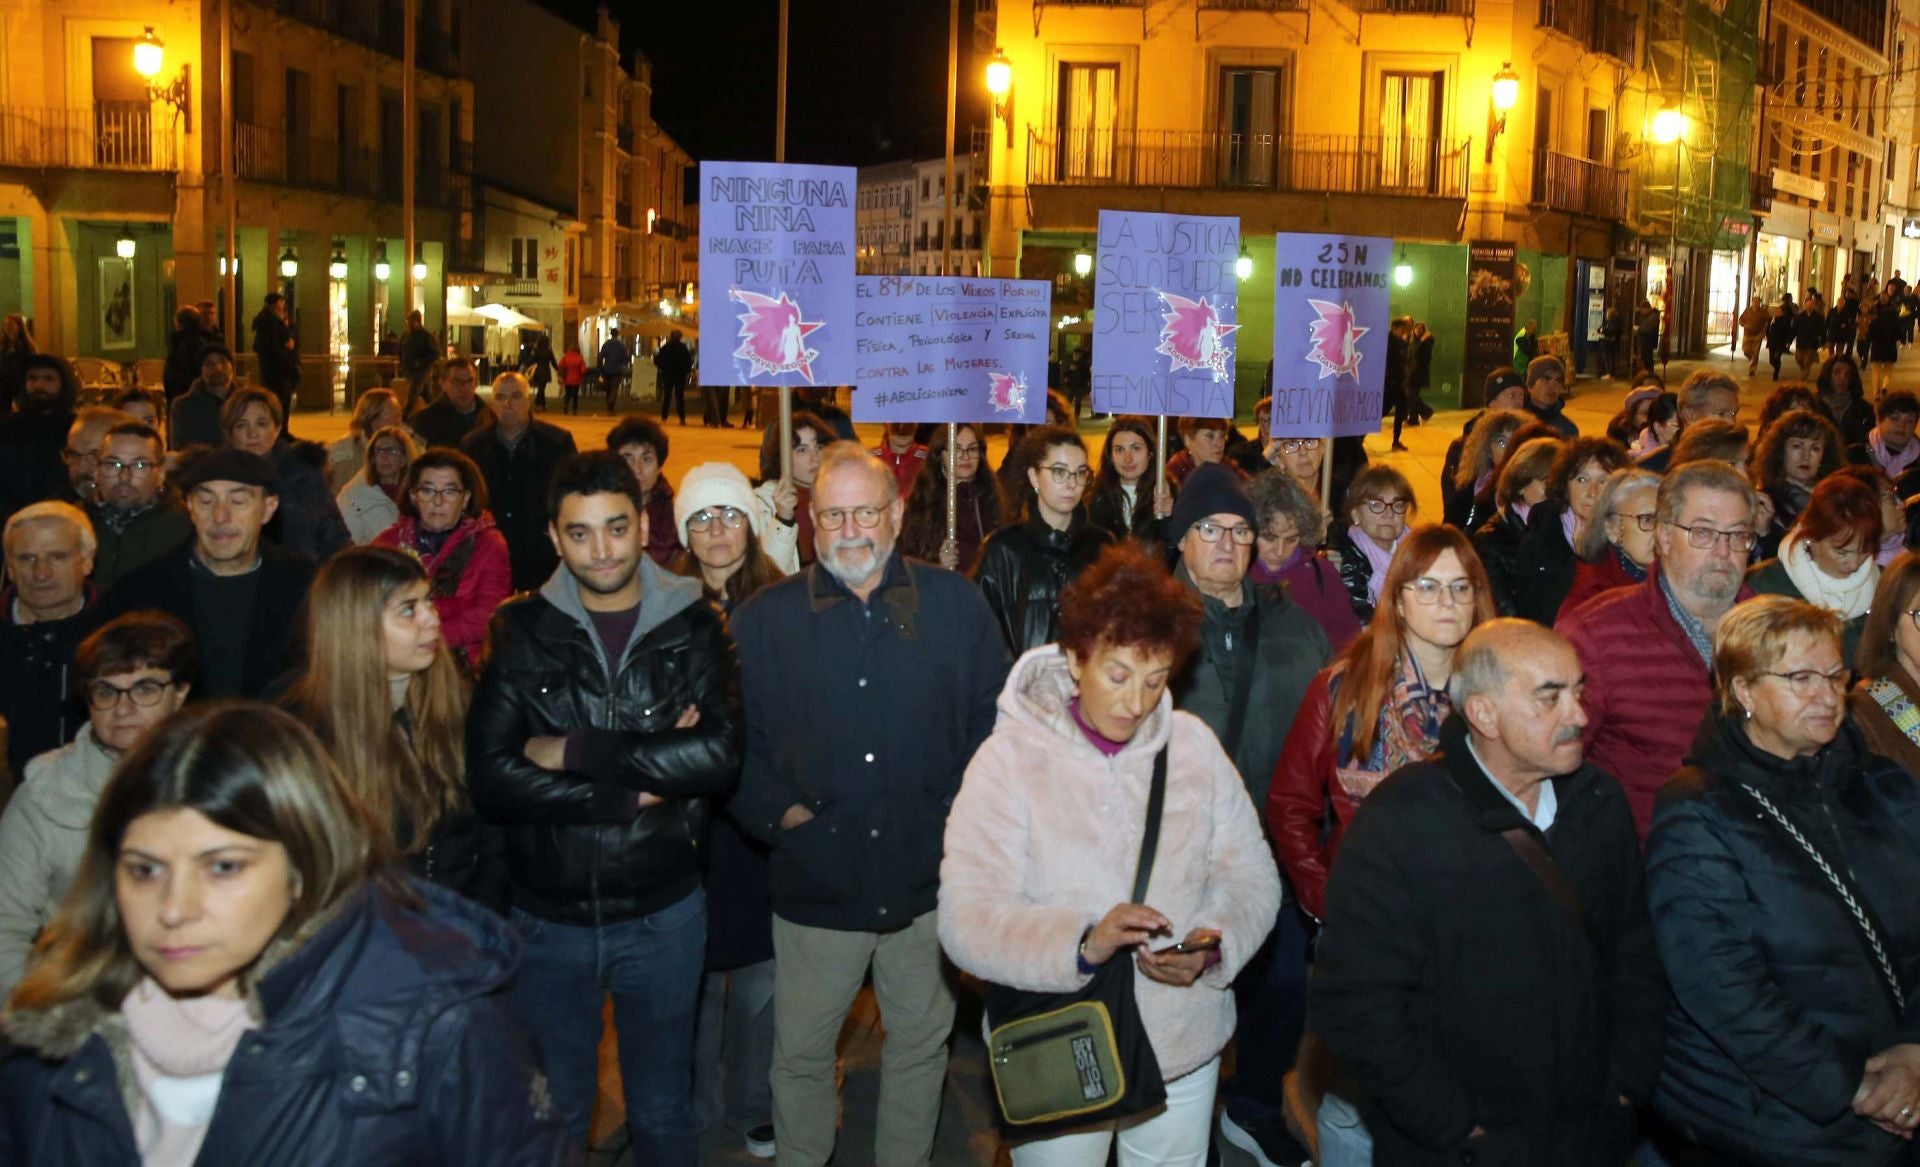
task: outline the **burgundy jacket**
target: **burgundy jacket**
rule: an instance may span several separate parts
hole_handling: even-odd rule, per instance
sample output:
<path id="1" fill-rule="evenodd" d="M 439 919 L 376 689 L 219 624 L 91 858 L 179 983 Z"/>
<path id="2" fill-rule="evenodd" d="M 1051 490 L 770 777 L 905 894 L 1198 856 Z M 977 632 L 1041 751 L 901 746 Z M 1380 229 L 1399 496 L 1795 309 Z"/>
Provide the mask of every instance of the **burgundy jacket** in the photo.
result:
<path id="1" fill-rule="evenodd" d="M 1593 562 L 1581 560 L 1577 565 L 1574 580 L 1557 613 L 1556 625 L 1567 620 L 1570 615 L 1588 601 L 1611 589 L 1635 585 L 1640 582 L 1630 577 L 1616 552 L 1609 547 Z"/>
<path id="2" fill-rule="evenodd" d="M 1337 779 L 1337 747 L 1330 729 L 1333 666 L 1316 674 L 1295 716 L 1271 782 L 1264 810 L 1277 860 L 1298 897 L 1301 908 L 1317 919 L 1322 916 L 1327 878 L 1340 841 L 1360 804 Z M 1332 809 L 1332 824 L 1325 824 L 1328 803 Z"/>

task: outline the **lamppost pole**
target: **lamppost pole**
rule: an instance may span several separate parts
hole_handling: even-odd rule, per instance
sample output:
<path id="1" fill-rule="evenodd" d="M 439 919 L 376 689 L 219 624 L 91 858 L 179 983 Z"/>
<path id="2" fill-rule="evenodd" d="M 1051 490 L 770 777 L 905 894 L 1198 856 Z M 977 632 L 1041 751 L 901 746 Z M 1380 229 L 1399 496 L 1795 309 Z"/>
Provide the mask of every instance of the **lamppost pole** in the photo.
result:
<path id="1" fill-rule="evenodd" d="M 417 5 L 408 0 L 403 3 L 403 50 L 402 73 L 403 105 L 402 189 L 404 252 L 402 267 L 403 312 L 413 311 L 414 265 L 418 258 L 415 217 L 416 176 L 415 161 L 417 146 L 416 79 Z M 420 386 L 409 386 L 410 391 L 419 400 Z"/>
<path id="2" fill-rule="evenodd" d="M 777 65 L 777 98 L 775 162 L 785 163 L 787 131 L 789 15 L 789 0 L 780 0 L 779 15 Z M 777 390 L 780 436 L 780 461 L 782 480 L 792 480 L 792 387 L 782 383 Z"/>
<path id="3" fill-rule="evenodd" d="M 234 125 L 232 99 L 232 25 L 231 0 L 221 0 L 219 11 L 220 31 L 220 74 L 221 192 L 225 217 L 225 270 L 223 274 L 225 307 L 223 312 L 222 330 L 230 351 L 239 349 L 237 283 L 238 253 L 236 192 L 234 178 Z"/>
<path id="4" fill-rule="evenodd" d="M 954 275 L 952 259 L 953 250 L 956 134 L 959 46 L 959 16 L 960 0 L 950 0 L 949 75 L 946 134 L 945 175 L 943 194 L 943 224 L 942 275 L 950 277 Z M 957 544 L 957 424 L 948 422 L 947 427 L 946 537 L 949 545 Z"/>

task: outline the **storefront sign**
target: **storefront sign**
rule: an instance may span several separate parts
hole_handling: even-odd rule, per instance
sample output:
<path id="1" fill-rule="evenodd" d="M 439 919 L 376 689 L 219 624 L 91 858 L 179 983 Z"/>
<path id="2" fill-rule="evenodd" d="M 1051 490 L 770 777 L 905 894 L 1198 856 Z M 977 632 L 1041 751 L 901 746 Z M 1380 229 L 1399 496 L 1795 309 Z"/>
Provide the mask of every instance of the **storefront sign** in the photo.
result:
<path id="1" fill-rule="evenodd" d="M 1465 369 L 1462 387 L 1462 404 L 1467 407 L 1484 405 L 1485 380 L 1493 370 L 1511 365 L 1514 340 L 1515 301 L 1518 293 L 1516 245 L 1506 241 L 1474 241 L 1469 244 Z"/>
<path id="2" fill-rule="evenodd" d="M 1902 225 L 1901 234 L 1904 239 L 1920 239 L 1920 219 L 1912 218 L 1904 218 Z"/>
<path id="3" fill-rule="evenodd" d="M 1049 282 L 937 277 L 875 276 L 857 278 L 855 323 L 857 356 L 852 415 L 857 422 L 946 422 L 1039 424 L 1045 420 L 1051 291 Z"/>
<path id="4" fill-rule="evenodd" d="M 1377 237 L 1281 233 L 1275 238 L 1273 396 L 1271 431 L 1273 437 L 1342 437 L 1377 433 L 1380 421 L 1390 320 L 1389 293 L 1394 241 Z"/>
<path id="5" fill-rule="evenodd" d="M 1101 210 L 1099 214 L 1091 388 L 1095 411 L 1223 418 L 1234 415 L 1239 239 L 1239 218 Z"/>
<path id="6" fill-rule="evenodd" d="M 709 337 L 700 347 L 700 383 L 710 385 L 834 385 L 854 383 L 855 169 L 781 164 L 709 162 L 702 164 L 700 277 Z"/>
<path id="7" fill-rule="evenodd" d="M 1825 198 L 1826 187 L 1819 181 L 1801 176 L 1780 168 L 1773 168 L 1772 173 L 1772 183 L 1776 193 L 1784 193 L 1811 200 L 1817 203 Z"/>

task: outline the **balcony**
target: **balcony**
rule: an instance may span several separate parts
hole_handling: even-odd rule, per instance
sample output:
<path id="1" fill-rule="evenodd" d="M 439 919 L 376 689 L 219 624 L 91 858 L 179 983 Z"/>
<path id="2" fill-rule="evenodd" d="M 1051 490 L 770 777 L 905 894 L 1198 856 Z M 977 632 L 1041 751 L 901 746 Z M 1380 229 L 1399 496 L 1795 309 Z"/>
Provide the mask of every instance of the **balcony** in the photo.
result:
<path id="1" fill-rule="evenodd" d="M 1243 135 L 1220 132 L 1107 130 L 1030 133 L 1028 161 L 1030 185 L 1117 186 L 1288 192 L 1369 194 L 1464 199 L 1469 169 L 1469 143 L 1450 139 L 1331 135 Z"/>
<path id="2" fill-rule="evenodd" d="M 1198 0 L 1197 7 L 1199 11 L 1256 12 L 1274 13 L 1287 12 L 1303 12 L 1307 10 L 1307 0 Z"/>
<path id="3" fill-rule="evenodd" d="M 403 11 L 399 3 L 368 4 L 347 0 L 256 0 L 261 6 L 330 34 L 375 50 L 397 60 L 402 57 L 404 44 Z M 416 65 L 423 70 L 442 76 L 459 76 L 459 63 L 444 30 L 423 25 L 416 28 Z"/>
<path id="4" fill-rule="evenodd" d="M 1552 209 L 1617 222 L 1624 222 L 1627 216 L 1628 172 L 1584 159 L 1549 151 L 1546 155 L 1541 187 L 1536 189 L 1537 200 Z"/>
<path id="5" fill-rule="evenodd" d="M 171 117 L 155 118 L 148 102 L 99 102 L 78 108 L 0 106 L 0 165 L 41 168 L 97 169 L 123 171 L 171 172 L 177 169 Z"/>
<path id="6" fill-rule="evenodd" d="M 1470 17 L 1474 15 L 1474 0 L 1352 0 L 1353 9 L 1363 15 L 1425 15 Z"/>
<path id="7" fill-rule="evenodd" d="M 1886 23 L 1890 6 L 1882 0 L 1803 0 L 1804 7 L 1836 26 L 1878 54 L 1884 50 Z"/>
<path id="8" fill-rule="evenodd" d="M 1593 52 L 1610 56 L 1628 65 L 1633 62 L 1637 30 L 1637 18 L 1623 7 L 1600 0 L 1539 0 L 1537 26 L 1558 32 L 1576 41 Z"/>

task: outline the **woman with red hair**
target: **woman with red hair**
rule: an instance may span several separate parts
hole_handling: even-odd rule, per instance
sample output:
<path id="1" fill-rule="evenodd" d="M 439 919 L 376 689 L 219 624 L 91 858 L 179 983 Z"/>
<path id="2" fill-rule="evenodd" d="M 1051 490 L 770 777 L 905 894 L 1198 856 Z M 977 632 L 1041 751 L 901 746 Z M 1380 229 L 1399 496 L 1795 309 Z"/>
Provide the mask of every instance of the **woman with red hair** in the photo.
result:
<path id="1" fill-rule="evenodd" d="M 1883 515 L 1876 491 L 1857 477 L 1833 475 L 1815 485 L 1804 510 L 1782 540 L 1779 556 L 1751 567 L 1746 580 L 1756 593 L 1783 595 L 1807 601 L 1836 612 L 1844 620 L 1843 655 L 1849 665 L 1853 664 L 1881 571 L 1876 559 L 1883 531 Z"/>

